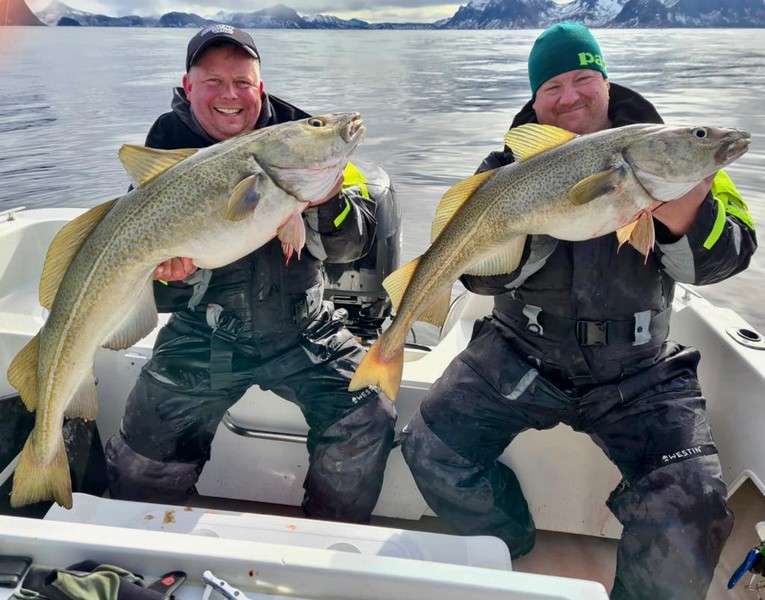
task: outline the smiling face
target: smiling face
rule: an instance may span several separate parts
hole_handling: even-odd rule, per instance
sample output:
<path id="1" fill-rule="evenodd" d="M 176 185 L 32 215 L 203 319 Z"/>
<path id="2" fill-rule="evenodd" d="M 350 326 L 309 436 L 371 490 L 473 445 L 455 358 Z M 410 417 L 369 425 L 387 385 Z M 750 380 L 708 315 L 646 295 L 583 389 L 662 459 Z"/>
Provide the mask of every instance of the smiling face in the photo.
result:
<path id="1" fill-rule="evenodd" d="M 196 61 L 187 74 L 183 78 L 183 87 L 189 100 L 193 114 L 207 133 L 218 142 L 254 128 L 261 111 L 263 84 L 260 78 L 259 63 L 243 50 L 231 45 L 209 47 Z"/>
<path id="2" fill-rule="evenodd" d="M 576 69 L 548 79 L 537 90 L 533 107 L 539 123 L 556 126 L 578 134 L 591 133 L 609 128 L 611 124 L 608 118 L 609 85 L 600 72 L 589 69 Z"/>

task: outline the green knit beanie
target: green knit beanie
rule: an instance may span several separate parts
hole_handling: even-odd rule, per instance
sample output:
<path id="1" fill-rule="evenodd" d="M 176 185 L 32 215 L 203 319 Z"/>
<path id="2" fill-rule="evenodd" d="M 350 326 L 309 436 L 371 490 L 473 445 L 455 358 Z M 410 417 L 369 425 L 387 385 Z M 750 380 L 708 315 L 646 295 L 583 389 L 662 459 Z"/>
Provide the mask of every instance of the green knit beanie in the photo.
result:
<path id="1" fill-rule="evenodd" d="M 528 68 L 530 85 L 533 97 L 541 85 L 549 79 L 563 73 L 579 69 L 588 69 L 597 70 L 607 77 L 605 63 L 598 43 L 588 28 L 579 24 L 563 22 L 552 26 L 547 29 L 536 39 L 528 58 Z"/>

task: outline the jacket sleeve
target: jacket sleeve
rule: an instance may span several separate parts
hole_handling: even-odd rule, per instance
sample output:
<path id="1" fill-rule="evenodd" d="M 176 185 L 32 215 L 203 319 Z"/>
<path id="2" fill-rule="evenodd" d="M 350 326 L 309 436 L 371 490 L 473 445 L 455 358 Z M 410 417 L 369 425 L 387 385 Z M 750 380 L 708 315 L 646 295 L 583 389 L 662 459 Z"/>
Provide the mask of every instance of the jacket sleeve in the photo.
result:
<path id="1" fill-rule="evenodd" d="M 729 176 L 723 171 L 719 171 L 713 182 L 711 190 L 702 204 L 697 217 L 688 233 L 679 238 L 674 236 L 661 224 L 657 222 L 656 239 L 662 265 L 668 274 L 678 282 L 700 285 L 716 283 L 744 270 L 748 267 L 757 245 L 754 223 L 747 206 Z"/>

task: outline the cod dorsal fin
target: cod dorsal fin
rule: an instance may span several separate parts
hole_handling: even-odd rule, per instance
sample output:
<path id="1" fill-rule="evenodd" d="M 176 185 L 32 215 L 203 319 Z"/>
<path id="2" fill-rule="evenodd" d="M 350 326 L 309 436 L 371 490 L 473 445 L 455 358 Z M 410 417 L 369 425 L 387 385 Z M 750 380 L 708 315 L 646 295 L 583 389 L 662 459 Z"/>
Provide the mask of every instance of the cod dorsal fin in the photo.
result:
<path id="1" fill-rule="evenodd" d="M 394 311 L 398 310 L 404 294 L 419 263 L 420 256 L 400 267 L 384 279 L 383 284 L 384 289 L 388 292 Z"/>
<path id="2" fill-rule="evenodd" d="M 531 123 L 512 128 L 506 134 L 504 139 L 505 145 L 511 149 L 517 161 L 526 160 L 536 155 L 564 144 L 579 136 L 576 134 L 555 126 L 535 124 Z"/>
<path id="3" fill-rule="evenodd" d="M 84 242 L 113 206 L 117 199 L 113 199 L 92 208 L 67 224 L 59 231 L 50 245 L 47 252 L 39 289 L 39 302 L 44 307 L 50 309 L 60 286 L 62 280 L 72 260 Z"/>
<path id="4" fill-rule="evenodd" d="M 440 201 L 431 227 L 431 243 L 435 240 L 454 214 L 472 195 L 482 184 L 496 173 L 497 169 L 493 169 L 467 178 L 460 181 L 449 188 Z"/>
<path id="5" fill-rule="evenodd" d="M 40 337 L 38 333 L 17 354 L 12 361 L 8 369 L 7 374 L 8 382 L 19 391 L 23 403 L 30 412 L 34 412 L 38 407 L 37 388 L 38 358 L 40 342 Z"/>
<path id="6" fill-rule="evenodd" d="M 197 152 L 198 149 L 161 150 L 137 145 L 124 144 L 120 149 L 118 155 L 133 184 L 137 187 L 143 186 L 173 166 Z"/>

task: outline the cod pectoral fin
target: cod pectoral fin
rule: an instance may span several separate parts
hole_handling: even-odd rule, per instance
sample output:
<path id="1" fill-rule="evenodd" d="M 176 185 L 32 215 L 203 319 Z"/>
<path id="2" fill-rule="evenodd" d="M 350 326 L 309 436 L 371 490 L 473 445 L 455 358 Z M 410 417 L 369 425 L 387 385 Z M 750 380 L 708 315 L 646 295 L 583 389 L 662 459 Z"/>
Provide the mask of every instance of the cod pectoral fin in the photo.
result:
<path id="1" fill-rule="evenodd" d="M 435 240 L 457 210 L 489 179 L 496 173 L 497 169 L 492 169 L 467 178 L 460 181 L 447 190 L 440 201 L 436 211 L 434 219 L 431 226 L 431 243 Z"/>
<path id="2" fill-rule="evenodd" d="M 526 160 L 536 155 L 564 144 L 579 136 L 576 134 L 555 126 L 530 123 L 511 128 L 504 137 L 505 145 L 511 149 L 514 157 L 519 161 Z"/>
<path id="3" fill-rule="evenodd" d="M 232 221 L 239 221 L 244 219 L 249 216 L 256 208 L 259 202 L 261 195 L 261 186 L 265 183 L 266 177 L 261 171 L 245 178 L 235 186 L 228 201 L 226 214 L 226 218 Z"/>
<path id="4" fill-rule="evenodd" d="M 23 403 L 30 412 L 34 412 L 37 408 L 37 380 L 38 358 L 40 342 L 39 334 L 37 334 L 22 348 L 12 361 L 8 369 L 7 376 L 9 383 L 19 391 Z"/>
<path id="5" fill-rule="evenodd" d="M 305 224 L 301 214 L 297 212 L 292 212 L 286 222 L 277 230 L 277 237 L 282 243 L 282 249 L 287 263 L 291 258 L 293 253 L 297 251 L 298 260 L 300 259 L 300 255 L 306 241 L 306 235 Z"/>
<path id="6" fill-rule="evenodd" d="M 34 434 L 30 434 L 22 451 L 19 463 L 15 471 L 10 501 L 11 506 L 15 508 L 42 501 L 53 500 L 63 507 L 72 508 L 72 493 L 69 467 L 63 437 L 59 434 L 55 453 L 50 462 L 44 463 L 40 458 L 34 444 Z"/>
<path id="7" fill-rule="evenodd" d="M 138 145 L 124 144 L 117 153 L 135 187 L 142 187 L 175 165 L 197 152 L 199 149 L 184 149 L 166 150 L 156 149 Z"/>
<path id="8" fill-rule="evenodd" d="M 581 206 L 598 199 L 602 196 L 608 195 L 614 193 L 626 180 L 626 170 L 624 166 L 619 166 L 592 175 L 580 181 L 571 188 L 568 195 L 569 199 L 574 206 Z"/>
<path id="9" fill-rule="evenodd" d="M 382 346 L 381 342 L 384 338 L 384 334 L 370 348 L 357 369 L 348 387 L 348 391 L 356 391 L 364 389 L 370 386 L 376 386 L 384 393 L 391 402 L 395 401 L 400 388 L 403 370 L 404 347 L 403 347 L 387 360 L 383 358 L 381 351 Z"/>
<path id="10" fill-rule="evenodd" d="M 39 296 L 40 304 L 44 307 L 50 309 L 65 274 L 70 264 L 84 242 L 113 206 L 117 199 L 113 199 L 92 208 L 68 223 L 56 234 L 47 251 L 39 288 Z"/>

